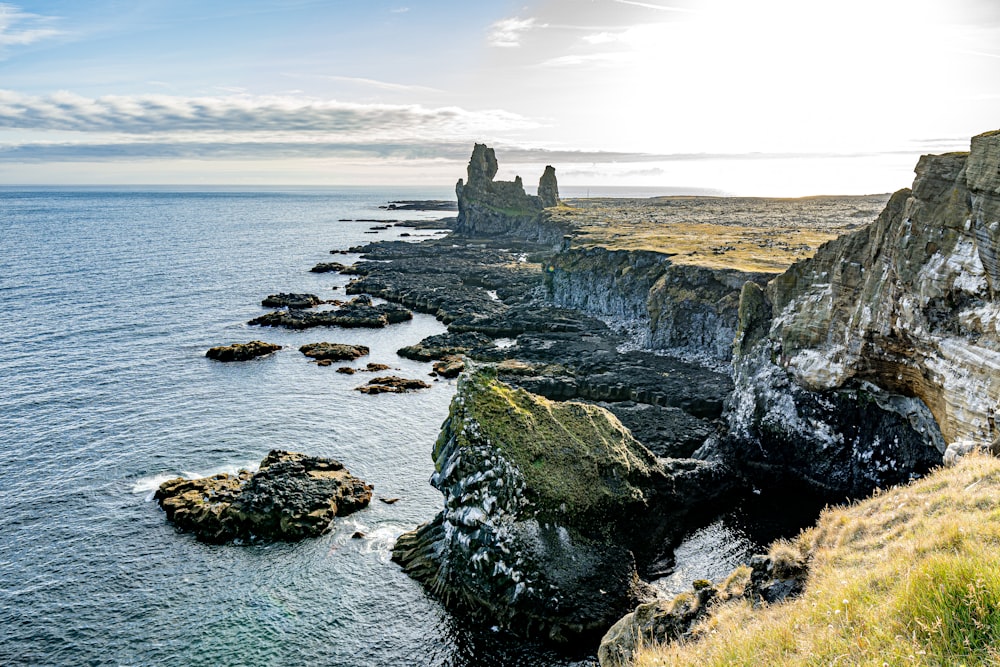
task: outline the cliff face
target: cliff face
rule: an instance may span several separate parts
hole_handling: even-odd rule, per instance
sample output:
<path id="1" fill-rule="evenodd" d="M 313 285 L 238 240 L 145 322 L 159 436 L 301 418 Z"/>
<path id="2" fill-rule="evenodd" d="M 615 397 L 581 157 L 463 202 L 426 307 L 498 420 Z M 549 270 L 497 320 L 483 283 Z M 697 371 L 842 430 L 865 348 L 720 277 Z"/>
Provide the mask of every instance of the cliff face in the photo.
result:
<path id="1" fill-rule="evenodd" d="M 1000 207 L 1000 131 L 973 137 L 970 153 L 921 157 L 912 189 L 895 193 L 878 219 L 867 228 L 823 245 L 813 258 L 797 263 L 761 290 L 749 285 L 742 292 L 735 361 L 736 389 L 731 402 L 730 425 L 734 440 L 729 453 L 742 463 L 776 467 L 787 464 L 794 474 L 855 492 L 890 483 L 941 460 L 946 444 L 969 440 L 996 449 L 999 443 L 994 414 L 1000 409 Z M 824 480 L 823 471 L 840 471 Z"/>
<path id="2" fill-rule="evenodd" d="M 542 210 L 546 207 L 559 205 L 558 188 L 554 167 L 547 166 L 539 182 L 538 196 L 526 195 L 520 175 L 513 181 L 495 181 L 498 165 L 494 150 L 483 144 L 476 144 L 467 169 L 467 181 L 459 180 L 456 186 L 459 211 L 455 231 L 467 235 L 507 236 L 538 243 L 557 244 L 563 238 L 563 226 L 548 224 Z"/>
<path id="3" fill-rule="evenodd" d="M 740 287 L 747 281 L 765 282 L 772 275 L 752 273 L 731 269 L 712 269 L 696 266 L 671 264 L 668 255 L 651 251 L 613 250 L 596 247 L 567 249 L 554 256 L 546 276 L 546 285 L 549 297 L 555 304 L 629 323 L 639 336 L 638 343 L 644 348 L 665 351 L 718 363 L 730 361 L 732 353 L 732 343 L 737 327 L 738 298 Z"/>

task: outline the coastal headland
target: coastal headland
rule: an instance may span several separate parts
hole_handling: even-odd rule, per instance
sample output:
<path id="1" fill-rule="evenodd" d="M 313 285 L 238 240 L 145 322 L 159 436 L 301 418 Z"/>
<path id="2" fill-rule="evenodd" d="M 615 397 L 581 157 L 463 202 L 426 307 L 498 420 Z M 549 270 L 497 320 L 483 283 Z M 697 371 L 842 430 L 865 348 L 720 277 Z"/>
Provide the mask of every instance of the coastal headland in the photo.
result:
<path id="1" fill-rule="evenodd" d="M 893 194 L 785 199 L 689 197 L 560 200 L 554 168 L 546 167 L 534 196 L 526 193 L 522 181 L 498 182 L 495 151 L 477 143 L 465 177 L 457 183 L 458 217 L 439 221 L 450 233 L 421 241 L 381 241 L 330 252 L 359 254 L 358 263 L 321 266 L 352 277 L 345 291 L 355 298 L 318 311 L 312 295 L 276 295 L 277 310 L 250 324 L 297 328 L 317 326 L 382 327 L 405 321 L 410 311 L 432 314 L 449 330 L 399 350 L 400 357 L 435 363 L 433 375 L 459 377 L 456 397 L 431 454 L 436 468 L 430 483 L 442 493 L 442 509 L 432 520 L 398 538 L 392 558 L 449 609 L 523 636 L 599 650 L 602 665 L 625 665 L 642 656 L 642 647 L 698 636 L 717 610 L 741 603 L 753 609 L 808 595 L 813 562 L 828 544 L 818 537 L 777 545 L 720 582 L 695 581 L 693 591 L 673 600 L 659 598 L 653 582 L 673 569 L 674 550 L 686 534 L 755 495 L 812 507 L 866 498 L 878 490 L 905 485 L 975 449 L 996 450 L 995 410 L 1000 409 L 1000 313 L 995 290 L 1000 278 L 1000 132 L 973 137 L 970 153 L 922 157 L 913 187 Z"/>

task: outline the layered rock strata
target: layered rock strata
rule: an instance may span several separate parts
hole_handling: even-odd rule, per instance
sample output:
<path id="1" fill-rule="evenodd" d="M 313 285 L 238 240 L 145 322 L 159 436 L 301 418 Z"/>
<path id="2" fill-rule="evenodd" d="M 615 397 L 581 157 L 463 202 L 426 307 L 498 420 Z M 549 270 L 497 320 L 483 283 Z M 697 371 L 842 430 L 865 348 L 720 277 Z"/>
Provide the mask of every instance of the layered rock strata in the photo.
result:
<path id="1" fill-rule="evenodd" d="M 730 361 L 732 353 L 732 341 L 737 327 L 739 293 L 743 284 L 749 280 L 763 285 L 773 274 L 672 264 L 669 254 L 651 251 L 620 250 L 592 247 L 566 249 L 552 257 L 545 279 L 548 296 L 555 305 L 574 308 L 627 324 L 638 336 L 637 342 L 642 348 L 668 351 L 717 363 Z"/>
<path id="2" fill-rule="evenodd" d="M 940 462 L 947 444 L 973 441 L 998 449 L 995 415 L 1000 408 L 1000 210 L 1000 131 L 974 137 L 970 152 L 921 157 L 912 189 L 895 193 L 878 219 L 869 227 L 825 244 L 813 258 L 796 264 L 762 289 L 749 285 L 742 291 L 735 363 L 735 388 L 730 411 L 731 440 L 705 451 L 725 454 L 738 464 L 788 472 L 817 486 L 856 495 L 903 480 Z"/>
<path id="3" fill-rule="evenodd" d="M 335 516 L 345 516 L 368 505 L 373 488 L 351 474 L 336 460 L 273 449 L 262 461 L 256 473 L 243 470 L 234 475 L 224 474 L 193 480 L 177 478 L 163 483 L 155 493 L 155 497 L 172 523 L 179 529 L 194 533 L 199 540 L 215 543 L 254 539 L 291 541 L 321 534 L 328 530 Z"/>

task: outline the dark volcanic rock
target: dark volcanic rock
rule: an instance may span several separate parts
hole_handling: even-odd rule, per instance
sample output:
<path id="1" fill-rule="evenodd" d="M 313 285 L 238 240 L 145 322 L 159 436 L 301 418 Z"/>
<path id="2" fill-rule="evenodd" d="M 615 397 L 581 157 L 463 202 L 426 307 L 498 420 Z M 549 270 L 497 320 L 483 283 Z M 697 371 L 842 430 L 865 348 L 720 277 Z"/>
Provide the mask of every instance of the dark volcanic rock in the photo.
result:
<path id="1" fill-rule="evenodd" d="M 245 343 L 237 343 L 226 346 L 219 346 L 211 348 L 207 351 L 205 356 L 211 359 L 224 362 L 235 361 L 243 361 L 270 354 L 278 350 L 282 349 L 282 346 L 261 341 L 256 340 Z"/>
<path id="2" fill-rule="evenodd" d="M 312 294 L 298 293 L 281 293 L 270 295 L 261 301 L 261 306 L 271 308 L 280 308 L 284 307 L 300 309 L 304 309 L 313 307 L 322 303 L 318 296 Z"/>
<path id="3" fill-rule="evenodd" d="M 191 480 L 179 478 L 167 481 L 160 486 L 155 495 L 170 521 L 183 530 L 194 532 L 199 540 L 215 543 L 258 538 L 269 540 L 297 540 L 326 532 L 335 516 L 345 516 L 369 504 L 373 487 L 354 477 L 338 461 L 273 449 L 262 461 L 258 472 L 252 474 L 243 469 L 237 475 L 221 474 L 206 478 Z"/>
<path id="4" fill-rule="evenodd" d="M 365 355 L 369 354 L 369 348 L 365 346 L 322 342 L 305 345 L 299 348 L 299 351 L 308 357 L 318 360 L 328 360 L 332 361 L 353 360 Z"/>
<path id="5" fill-rule="evenodd" d="M 302 329 L 319 326 L 338 326 L 348 328 L 378 328 L 412 319 L 412 313 L 405 308 L 392 304 L 373 305 L 371 299 L 366 296 L 360 296 L 334 310 L 308 311 L 293 309 L 268 313 L 250 321 L 250 325 L 271 326 L 279 326 L 294 329 Z"/>
<path id="6" fill-rule="evenodd" d="M 367 394 L 394 393 L 404 393 L 415 390 L 428 388 L 432 386 L 420 380 L 404 378 L 396 376 L 383 376 L 372 379 L 365 385 L 356 388 L 357 391 Z"/>
<path id="7" fill-rule="evenodd" d="M 340 272 L 347 268 L 345 265 L 335 262 L 326 262 L 315 265 L 309 272 L 319 273 L 336 272 Z"/>
<path id="8" fill-rule="evenodd" d="M 612 412 L 632 433 L 645 446 L 658 456 L 670 458 L 688 458 L 716 431 L 713 422 L 698 418 L 679 408 L 627 401 L 610 403 L 599 403 L 600 406 Z"/>
<path id="9" fill-rule="evenodd" d="M 720 492 L 721 467 L 692 460 L 664 468 L 610 413 L 590 404 L 553 402 L 497 382 L 487 370 L 480 370 L 463 378 L 434 451 L 435 467 L 432 484 L 444 494 L 444 510 L 431 522 L 399 538 L 392 557 L 449 606 L 520 633 L 563 642 L 600 633 L 647 594 L 638 576 L 637 558 L 647 559 L 647 546 L 677 529 L 686 507 L 706 504 Z"/>
<path id="10" fill-rule="evenodd" d="M 470 353 L 476 349 L 493 347 L 493 340 L 482 334 L 475 332 L 456 334 L 447 333 L 428 337 L 414 345 L 402 348 L 396 352 L 401 357 L 418 361 L 429 361 L 442 359 L 450 356 Z"/>
<path id="11" fill-rule="evenodd" d="M 557 181 L 554 167 L 547 165 L 540 179 L 538 189 L 538 196 L 543 207 L 551 207 L 558 206 L 560 202 Z"/>
<path id="12" fill-rule="evenodd" d="M 436 211 L 455 211 L 458 209 L 457 202 L 452 200 L 398 200 L 394 201 L 390 201 L 388 205 L 380 207 L 387 210 Z"/>

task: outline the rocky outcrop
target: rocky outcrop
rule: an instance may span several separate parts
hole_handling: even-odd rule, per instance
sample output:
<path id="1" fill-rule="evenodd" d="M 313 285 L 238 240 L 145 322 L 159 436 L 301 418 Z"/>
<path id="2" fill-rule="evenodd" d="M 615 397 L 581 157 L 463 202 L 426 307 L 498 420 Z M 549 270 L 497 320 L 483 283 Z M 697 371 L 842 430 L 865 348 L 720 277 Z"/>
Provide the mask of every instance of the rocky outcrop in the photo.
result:
<path id="1" fill-rule="evenodd" d="M 565 249 L 552 257 L 545 281 L 548 296 L 555 305 L 575 308 L 627 324 L 638 336 L 637 343 L 644 348 L 670 352 L 717 363 L 730 361 L 732 353 L 732 342 L 737 327 L 739 292 L 747 280 L 763 284 L 774 274 L 753 273 L 732 269 L 717 269 L 671 263 L 669 255 L 652 251 L 616 250 L 594 247 Z"/>
<path id="2" fill-rule="evenodd" d="M 309 311 L 297 309 L 274 311 L 253 319 L 247 324 L 263 326 L 278 326 L 293 329 L 302 329 L 320 326 L 337 326 L 347 328 L 381 328 L 391 324 L 412 320 L 412 313 L 404 307 L 389 303 L 374 305 L 370 297 L 362 295 L 333 310 Z"/>
<path id="3" fill-rule="evenodd" d="M 434 363 L 433 368 L 434 372 L 439 376 L 446 378 L 454 378 L 464 372 L 466 365 L 464 359 L 460 356 L 454 355 L 446 357 Z"/>
<path id="4" fill-rule="evenodd" d="M 447 604 L 472 616 L 525 634 L 560 641 L 599 634 L 644 597 L 647 589 L 638 577 L 648 554 L 635 549 L 659 546 L 659 539 L 677 529 L 685 502 L 696 505 L 718 494 L 726 486 L 713 465 L 691 460 L 663 466 L 611 413 L 591 404 L 553 402 L 497 381 L 491 370 L 479 369 L 464 376 L 434 450 L 435 470 L 431 483 L 444 494 L 444 510 L 431 522 L 399 538 L 393 558 Z M 674 509 L 678 515 L 657 513 Z"/>
<path id="5" fill-rule="evenodd" d="M 371 380 L 365 385 L 354 388 L 359 392 L 372 395 L 384 393 L 405 393 L 416 390 L 429 388 L 431 385 L 420 380 L 404 378 L 396 376 L 381 376 Z"/>
<path id="6" fill-rule="evenodd" d="M 554 168 L 547 165 L 539 183 L 539 196 L 526 195 L 520 175 L 513 181 L 495 181 L 498 165 L 494 150 L 483 144 L 475 144 L 467 172 L 467 182 L 460 178 L 456 186 L 459 212 L 455 230 L 462 234 L 482 236 L 503 236 L 547 244 L 559 244 L 565 230 L 561 225 L 549 223 L 543 213 L 544 207 L 559 205 L 558 190 Z"/>
<path id="7" fill-rule="evenodd" d="M 324 262 L 316 265 L 310 269 L 310 272 L 317 273 L 342 272 L 349 267 L 337 262 Z"/>
<path id="8" fill-rule="evenodd" d="M 895 193 L 878 219 L 867 228 L 825 244 L 813 258 L 794 265 L 762 289 L 748 285 L 742 293 L 735 370 L 736 387 L 730 410 L 731 440 L 714 449 L 740 465 L 770 470 L 784 469 L 815 486 L 857 495 L 904 480 L 940 462 L 947 442 L 972 441 L 998 448 L 995 414 L 1000 408 L 1000 262 L 1000 132 L 973 137 L 970 153 L 924 156 L 918 163 L 913 188 Z"/>
<path id="9" fill-rule="evenodd" d="M 156 492 L 155 497 L 177 529 L 193 532 L 199 540 L 215 543 L 254 540 L 296 540 L 321 534 L 328 530 L 335 516 L 345 516 L 368 505 L 373 488 L 351 475 L 339 461 L 273 449 L 262 461 L 256 474 L 243 470 L 234 475 L 224 474 L 193 480 L 178 478 L 164 482 Z"/>
<path id="10" fill-rule="evenodd" d="M 456 334 L 447 333 L 428 337 L 416 344 L 399 349 L 396 353 L 402 357 L 418 361 L 426 361 L 439 360 L 451 356 L 465 354 L 477 350 L 486 351 L 494 347 L 493 340 L 482 334 L 475 332 Z"/>
<path id="11" fill-rule="evenodd" d="M 322 342 L 300 346 L 299 351 L 306 356 L 316 360 L 340 361 L 345 360 L 354 360 L 369 354 L 370 350 L 367 346 Z"/>
<path id="12" fill-rule="evenodd" d="M 322 303 L 318 296 L 312 294 L 300 293 L 280 293 L 278 294 L 270 295 L 261 301 L 261 306 L 271 308 L 284 308 L 282 307 L 301 309 L 311 308 Z"/>
<path id="13" fill-rule="evenodd" d="M 211 359 L 224 362 L 239 361 L 245 361 L 270 354 L 278 350 L 282 349 L 282 346 L 261 341 L 256 340 L 245 343 L 236 343 L 226 346 L 219 346 L 211 348 L 207 351 L 205 356 Z"/>
<path id="14" fill-rule="evenodd" d="M 598 651 L 600 667 L 630 667 L 637 651 L 643 647 L 691 638 L 694 625 L 708 614 L 714 606 L 734 599 L 743 598 L 756 607 L 762 604 L 774 604 L 803 592 L 808 571 L 807 564 L 800 554 L 786 544 L 778 543 L 769 555 L 753 555 L 748 565 L 739 566 L 723 581 L 717 584 L 704 579 L 694 581 L 690 591 L 682 593 L 671 599 L 659 599 L 641 604 L 611 627 L 602 639 Z"/>

